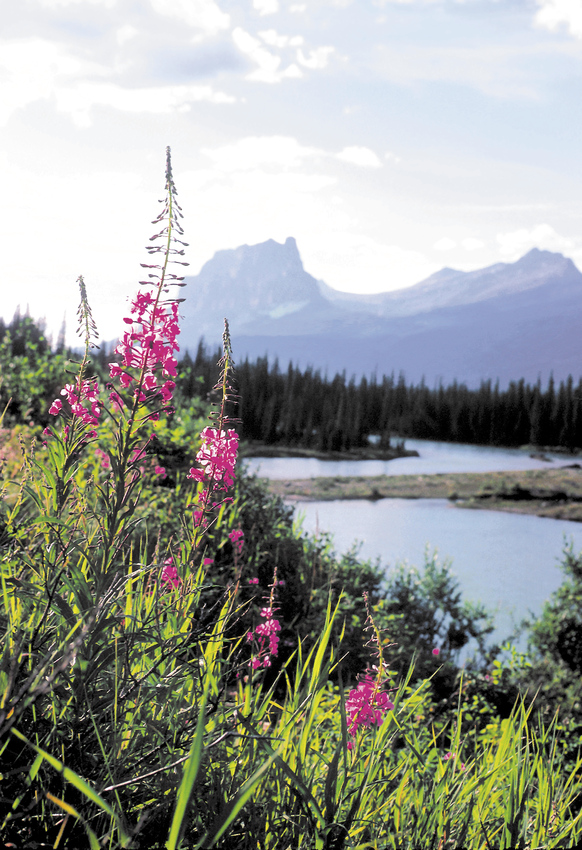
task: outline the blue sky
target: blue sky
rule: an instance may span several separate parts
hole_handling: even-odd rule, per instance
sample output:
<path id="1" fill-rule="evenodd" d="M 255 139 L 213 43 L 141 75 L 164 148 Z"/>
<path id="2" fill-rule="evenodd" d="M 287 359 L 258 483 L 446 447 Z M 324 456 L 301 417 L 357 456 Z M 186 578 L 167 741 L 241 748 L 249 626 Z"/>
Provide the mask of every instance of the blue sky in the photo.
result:
<path id="1" fill-rule="evenodd" d="M 72 334 L 77 300 L 76 277 L 84 274 L 97 322 L 104 338 L 117 335 L 127 296 L 133 294 L 162 189 L 165 145 L 171 145 L 193 274 L 219 249 L 295 236 L 306 270 L 335 288 L 364 293 L 412 285 L 445 265 L 465 270 L 517 259 L 534 246 L 564 253 L 582 267 L 582 0 L 236 0 L 20 0 L 4 9 L 0 41 L 0 177 L 4 198 L 0 218 L 3 271 L 1 313 L 9 319 L 18 303 L 57 329 L 65 313 Z"/>

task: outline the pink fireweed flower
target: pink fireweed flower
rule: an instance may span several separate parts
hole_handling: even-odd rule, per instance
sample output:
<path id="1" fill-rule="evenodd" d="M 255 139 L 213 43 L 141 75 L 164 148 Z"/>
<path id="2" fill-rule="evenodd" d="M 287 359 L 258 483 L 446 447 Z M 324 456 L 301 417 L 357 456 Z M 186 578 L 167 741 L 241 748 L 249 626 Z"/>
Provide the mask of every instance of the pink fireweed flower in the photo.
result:
<path id="1" fill-rule="evenodd" d="M 440 654 L 440 650 L 438 647 L 434 647 L 432 651 L 432 655 L 436 657 L 437 656 Z"/>
<path id="2" fill-rule="evenodd" d="M 110 469 L 110 459 L 108 454 L 104 451 L 99 448 L 96 448 L 95 451 L 96 456 L 101 460 L 101 464 L 104 469 Z"/>
<path id="3" fill-rule="evenodd" d="M 204 530 L 208 524 L 208 512 L 221 506 L 221 501 L 210 501 L 215 492 L 226 491 L 234 483 L 234 470 L 236 462 L 238 446 L 238 436 L 235 430 L 221 430 L 206 426 L 201 433 L 202 445 L 196 456 L 199 467 L 191 467 L 187 478 L 201 482 L 205 485 L 202 490 L 198 492 L 196 499 L 196 508 L 193 513 L 195 529 Z M 238 540 L 238 544 L 242 550 L 242 540 Z M 237 540 L 242 536 L 242 532 L 237 535 Z"/>
<path id="4" fill-rule="evenodd" d="M 250 642 L 256 642 L 257 651 L 252 661 L 252 667 L 256 670 L 261 666 L 265 668 L 270 667 L 272 662 L 270 658 L 278 656 L 279 637 L 278 634 L 281 630 L 281 625 L 278 619 L 273 617 L 273 609 L 270 607 L 264 607 L 260 612 L 260 616 L 263 618 L 264 622 L 259 623 L 254 630 L 247 633 L 246 639 Z"/>
<path id="5" fill-rule="evenodd" d="M 177 570 L 173 562 L 173 558 L 170 557 L 164 561 L 164 566 L 161 575 L 162 582 L 170 584 L 172 588 L 178 587 L 182 580 L 178 577 Z"/>
<path id="6" fill-rule="evenodd" d="M 61 390 L 61 394 L 69 404 L 72 415 L 80 420 L 84 425 L 99 425 L 99 419 L 102 409 L 102 405 L 99 396 L 99 388 L 97 379 L 93 378 L 88 380 L 81 380 L 76 384 L 68 384 Z M 50 415 L 59 415 L 64 407 L 61 399 L 55 399 L 49 409 Z M 83 403 L 88 401 L 88 407 Z"/>
<path id="7" fill-rule="evenodd" d="M 110 377 L 119 379 L 121 386 L 127 389 L 134 380 L 136 375 L 143 375 L 141 382 L 141 393 L 136 389 L 135 393 L 141 403 L 146 400 L 145 392 L 158 395 L 165 404 L 171 400 L 176 383 L 170 378 L 175 378 L 177 373 L 177 361 L 173 354 L 179 350 L 176 340 L 179 333 L 178 312 L 178 303 L 157 301 L 151 292 L 140 292 L 136 294 L 130 308 L 133 316 L 124 318 L 127 329 L 115 350 L 122 360 L 122 364 L 110 364 Z M 160 386 L 159 377 L 168 379 Z"/>
<path id="8" fill-rule="evenodd" d="M 350 691 L 346 704 L 348 731 L 354 737 L 360 727 L 381 726 L 385 713 L 393 709 L 394 705 L 390 700 L 387 693 L 381 689 L 377 679 L 367 673 L 354 690 Z"/>
<path id="9" fill-rule="evenodd" d="M 167 478 L 167 474 L 165 468 L 161 466 L 157 465 L 154 469 L 154 474 L 161 477 L 163 479 Z"/>
<path id="10" fill-rule="evenodd" d="M 228 536 L 232 543 L 236 553 L 240 555 L 242 552 L 244 544 L 244 534 L 242 530 L 238 529 L 230 532 Z"/>
<path id="11" fill-rule="evenodd" d="M 187 477 L 199 481 L 209 480 L 222 484 L 224 489 L 230 488 L 234 481 L 234 470 L 236 462 L 238 447 L 238 435 L 235 430 L 220 431 L 211 427 L 205 427 L 201 433 L 202 445 L 196 457 L 196 461 L 200 464 L 200 468 L 191 467 Z"/>

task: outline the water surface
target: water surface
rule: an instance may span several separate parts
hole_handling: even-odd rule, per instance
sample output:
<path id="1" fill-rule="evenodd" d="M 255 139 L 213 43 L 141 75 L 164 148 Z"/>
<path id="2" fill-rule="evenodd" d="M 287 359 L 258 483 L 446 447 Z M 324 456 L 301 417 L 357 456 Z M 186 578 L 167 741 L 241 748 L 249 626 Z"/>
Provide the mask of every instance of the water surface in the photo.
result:
<path id="1" fill-rule="evenodd" d="M 570 455 L 547 454 L 548 461 L 532 458 L 527 450 L 502 448 L 420 440 L 406 439 L 406 449 L 415 449 L 421 456 L 399 458 L 389 461 L 372 460 L 358 461 L 350 460 L 332 461 L 309 458 L 250 458 L 244 462 L 250 472 L 272 479 L 320 477 L 329 476 L 364 476 L 502 471 L 536 469 L 567 465 L 574 461 Z"/>
<path id="2" fill-rule="evenodd" d="M 453 572 L 459 580 L 464 598 L 485 604 L 496 613 L 497 630 L 494 639 L 500 640 L 509 635 L 514 625 L 531 612 L 539 614 L 544 602 L 561 583 L 563 575 L 558 565 L 565 541 L 573 540 L 576 552 L 582 550 L 582 524 L 533 516 L 496 511 L 461 509 L 442 499 L 383 499 L 378 501 L 352 500 L 296 503 L 296 513 L 304 518 L 305 531 L 331 531 L 337 552 L 346 552 L 356 539 L 361 542 L 361 555 L 366 558 L 379 559 L 387 572 L 400 560 L 419 567 L 423 565 L 425 549 L 437 549 L 441 560 L 450 560 Z"/>

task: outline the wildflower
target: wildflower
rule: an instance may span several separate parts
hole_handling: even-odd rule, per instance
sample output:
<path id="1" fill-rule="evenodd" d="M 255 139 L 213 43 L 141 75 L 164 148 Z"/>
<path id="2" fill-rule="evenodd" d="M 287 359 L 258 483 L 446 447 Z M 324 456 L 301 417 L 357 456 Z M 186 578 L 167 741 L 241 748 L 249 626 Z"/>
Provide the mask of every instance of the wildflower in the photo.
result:
<path id="1" fill-rule="evenodd" d="M 248 579 L 249 584 L 253 585 L 257 585 L 259 584 L 259 580 L 258 577 L 254 577 Z"/>
<path id="2" fill-rule="evenodd" d="M 206 426 L 201 433 L 202 445 L 196 457 L 201 468 L 191 467 L 187 477 L 198 481 L 210 480 L 221 484 L 223 489 L 228 489 L 234 483 L 234 469 L 236 462 L 238 447 L 238 434 L 233 430 L 223 431 Z"/>
<path id="3" fill-rule="evenodd" d="M 228 536 L 232 543 L 235 551 L 239 556 L 242 552 L 244 541 L 244 534 L 242 530 L 238 529 L 230 532 Z"/>
<path id="4" fill-rule="evenodd" d="M 260 617 L 264 620 L 256 626 L 255 630 L 247 633 L 246 639 L 250 642 L 256 641 L 258 651 L 252 662 L 252 668 L 255 670 L 262 666 L 266 668 L 271 666 L 271 658 L 278 656 L 278 649 L 280 640 L 278 634 L 281 630 L 281 625 L 278 619 L 274 617 L 273 598 L 272 594 L 269 605 L 264 607 L 260 611 Z M 251 579 L 249 583 L 258 583 L 258 579 Z M 273 587 L 277 584 L 275 580 Z"/>
<path id="5" fill-rule="evenodd" d="M 141 383 L 134 391 L 139 402 L 145 402 L 145 392 L 159 396 L 164 404 L 171 400 L 175 386 L 173 379 L 177 373 L 177 361 L 173 354 L 180 349 L 175 340 L 179 334 L 178 307 L 177 302 L 164 302 L 159 300 L 150 292 L 141 291 L 136 294 L 130 308 L 132 316 L 124 318 L 124 322 L 129 326 L 115 350 L 122 360 L 121 365 L 117 363 L 110 364 L 110 377 L 117 378 L 124 389 L 128 388 L 134 380 L 131 370 L 140 375 Z M 160 376 L 168 379 L 160 386 L 158 382 Z"/>
<path id="6" fill-rule="evenodd" d="M 163 479 L 167 478 L 167 474 L 165 468 L 161 466 L 157 465 L 156 465 L 154 469 L 154 474 L 161 477 Z"/>
<path id="7" fill-rule="evenodd" d="M 378 679 L 373 677 L 368 672 L 359 683 L 356 689 L 351 690 L 346 703 L 346 708 L 349 733 L 354 737 L 361 726 L 367 727 L 375 725 L 381 726 L 386 712 L 392 710 L 394 706 L 386 692 L 380 689 Z"/>
<path id="8" fill-rule="evenodd" d="M 440 648 L 436 647 L 432 649 L 432 655 L 436 657 L 437 656 L 440 654 Z"/>
<path id="9" fill-rule="evenodd" d="M 95 451 L 96 456 L 101 459 L 101 464 L 104 469 L 110 469 L 110 459 L 108 454 L 104 451 L 99 448 L 96 448 Z"/>
<path id="10" fill-rule="evenodd" d="M 164 566 L 161 575 L 161 580 L 166 583 L 170 584 L 172 588 L 178 587 L 181 582 L 180 578 L 178 577 L 177 570 L 173 562 L 173 558 L 170 557 L 164 561 Z"/>
<path id="11" fill-rule="evenodd" d="M 201 433 L 202 445 L 196 456 L 197 461 L 201 467 L 192 467 L 189 471 L 187 478 L 201 482 L 205 485 L 196 497 L 197 507 L 193 514 L 195 527 L 202 530 L 208 525 L 207 512 L 218 507 L 220 502 L 209 503 L 212 495 L 218 491 L 225 491 L 234 483 L 234 470 L 237 458 L 238 444 L 238 434 L 233 429 L 225 430 L 209 427 L 205 427 Z M 235 531 L 236 538 L 231 538 L 238 553 L 242 552 L 242 531 Z"/>
<path id="12" fill-rule="evenodd" d="M 84 425 L 97 425 L 102 408 L 101 402 L 99 398 L 99 387 L 96 379 L 80 380 L 75 384 L 68 384 L 61 390 L 61 394 L 68 402 L 72 415 L 78 418 Z M 64 405 L 60 399 L 55 399 L 49 409 L 50 415 L 59 415 Z M 90 402 L 88 407 L 82 402 Z"/>

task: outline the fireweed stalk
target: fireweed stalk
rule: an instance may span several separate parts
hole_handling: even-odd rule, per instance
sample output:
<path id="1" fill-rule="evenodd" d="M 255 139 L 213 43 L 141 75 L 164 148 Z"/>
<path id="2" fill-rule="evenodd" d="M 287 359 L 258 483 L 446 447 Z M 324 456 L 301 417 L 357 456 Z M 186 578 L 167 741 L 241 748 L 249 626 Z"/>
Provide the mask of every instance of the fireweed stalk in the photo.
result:
<path id="1" fill-rule="evenodd" d="M 253 655 L 251 661 L 252 670 L 271 667 L 272 658 L 278 655 L 279 638 L 278 634 L 281 630 L 281 624 L 274 614 L 277 609 L 275 603 L 275 595 L 278 584 L 276 567 L 267 604 L 260 611 L 261 622 L 252 630 L 247 633 L 246 639 L 253 647 Z M 255 579 L 251 579 L 251 583 L 255 583 Z"/>
<path id="2" fill-rule="evenodd" d="M 234 367 L 228 322 L 225 318 L 223 337 L 223 355 L 219 363 L 220 373 L 219 378 L 212 391 L 219 396 L 219 402 L 212 402 L 219 409 L 213 411 L 210 415 L 215 424 L 204 429 L 201 434 L 202 445 L 196 456 L 197 465 L 189 469 L 188 478 L 197 482 L 199 486 L 193 504 L 193 539 L 194 549 L 199 548 L 204 535 L 220 507 L 231 499 L 226 494 L 233 483 L 238 450 L 238 433 L 230 426 L 239 421 L 228 414 L 229 408 L 238 399 L 233 386 Z M 236 532 L 236 537 L 230 540 L 238 550 L 239 555 L 242 548 L 242 532 Z"/>
<path id="3" fill-rule="evenodd" d="M 387 712 L 394 709 L 394 705 L 390 700 L 387 693 L 384 689 L 387 681 L 381 636 L 370 612 L 368 596 L 364 594 L 367 616 L 365 630 L 372 630 L 372 637 L 367 645 L 373 646 L 378 657 L 378 663 L 366 672 L 360 680 L 356 688 L 350 691 L 346 704 L 346 709 L 348 733 L 355 739 L 360 728 L 381 725 Z M 349 741 L 347 747 L 351 750 L 355 745 L 354 741 Z"/>
<path id="4" fill-rule="evenodd" d="M 110 473 L 103 485 L 97 485 L 101 500 L 99 520 L 102 532 L 100 563 L 94 565 L 102 575 L 106 574 L 118 548 L 131 530 L 131 518 L 136 506 L 136 490 L 141 479 L 143 458 L 151 437 L 145 427 L 149 421 L 157 420 L 162 412 L 170 413 L 177 367 L 178 305 L 183 299 L 170 296 L 170 286 L 184 286 L 184 276 L 171 270 L 174 264 L 189 265 L 182 260 L 186 243 L 179 238 L 184 233 L 179 221 L 182 217 L 172 173 L 170 147 L 166 151 L 165 197 L 160 201 L 162 208 L 154 223 L 158 228 L 146 249 L 151 257 L 160 262 L 140 264 L 148 271 L 147 279 L 139 282 L 145 289 L 137 293 L 130 305 L 130 315 L 125 318 L 126 330 L 115 350 L 121 361 L 110 365 L 110 376 L 115 383 L 108 383 L 109 405 L 100 401 L 97 379 L 85 380 L 84 374 L 93 337 L 97 333 L 88 305 L 83 279 L 79 280 L 81 291 L 80 325 L 85 334 L 85 355 L 75 384 L 67 385 L 62 392 L 68 406 L 57 398 L 49 410 L 51 414 L 65 416 L 64 438 L 57 436 L 56 441 L 68 454 L 98 436 L 99 416 L 104 409 L 117 426 L 115 448 L 109 457 Z M 46 436 L 55 436 L 50 429 Z"/>
<path id="5" fill-rule="evenodd" d="M 97 378 L 85 378 L 91 350 L 98 348 L 96 341 L 98 337 L 96 325 L 93 319 L 88 301 L 84 279 L 81 275 L 78 279 L 81 299 L 77 313 L 78 321 L 77 333 L 84 341 L 84 353 L 74 381 L 63 388 L 60 398 L 54 400 L 49 410 L 50 415 L 63 415 L 66 421 L 61 434 L 49 427 L 44 429 L 45 445 L 54 471 L 52 493 L 52 505 L 56 517 L 61 513 L 71 492 L 71 473 L 74 466 L 75 459 L 86 444 L 97 436 L 96 427 L 103 409 Z"/>

